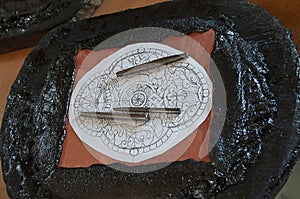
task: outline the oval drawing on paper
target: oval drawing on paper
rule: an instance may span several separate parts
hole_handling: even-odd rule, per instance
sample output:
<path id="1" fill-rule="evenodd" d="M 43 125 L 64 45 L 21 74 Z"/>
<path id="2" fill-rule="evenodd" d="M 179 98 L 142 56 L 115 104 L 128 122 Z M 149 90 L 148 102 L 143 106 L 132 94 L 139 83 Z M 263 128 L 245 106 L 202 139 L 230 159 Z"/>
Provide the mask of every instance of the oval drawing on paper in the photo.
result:
<path id="1" fill-rule="evenodd" d="M 170 149 L 194 132 L 206 119 L 212 107 L 212 83 L 208 75 L 203 67 L 191 57 L 171 64 L 137 74 L 116 78 L 116 72 L 147 62 L 168 56 L 184 53 L 168 46 L 156 43 L 139 43 L 124 47 L 100 62 L 80 79 L 73 91 L 71 98 L 69 110 L 69 117 L 70 123 L 79 138 L 88 145 L 94 149 L 116 160 L 133 163 L 137 163 L 159 155 Z M 161 113 L 149 113 L 150 119 L 145 123 L 141 123 L 125 120 L 99 119 L 80 115 L 81 112 L 113 112 L 113 108 L 119 107 L 179 108 L 180 108 L 180 114 Z"/>

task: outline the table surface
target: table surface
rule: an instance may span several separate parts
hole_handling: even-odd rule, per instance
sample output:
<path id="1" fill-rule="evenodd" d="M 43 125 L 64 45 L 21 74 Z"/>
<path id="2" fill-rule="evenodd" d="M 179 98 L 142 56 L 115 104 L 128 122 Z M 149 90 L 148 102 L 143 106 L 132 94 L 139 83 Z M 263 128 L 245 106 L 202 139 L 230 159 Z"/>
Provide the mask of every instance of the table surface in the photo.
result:
<path id="1" fill-rule="evenodd" d="M 292 31 L 292 36 L 297 46 L 300 46 L 300 0 L 251 0 L 251 2 L 255 3 L 262 7 L 278 18 L 281 22 L 283 24 Z M 32 48 L 30 48 L 4 54 L 0 54 L 0 102 L 0 127 L 6 103 L 6 99 L 9 93 L 10 88 L 16 77 L 26 57 L 32 50 Z M 102 5 L 97 10 L 93 16 L 97 16 L 116 12 L 132 8 L 136 8 L 154 4 L 168 0 L 103 0 Z M 293 172 L 285 186 L 277 196 L 278 199 L 296 199 L 300 195 L 300 191 L 298 188 L 300 181 L 300 162 L 294 167 Z M 9 198 L 7 195 L 4 181 L 3 181 L 1 165 L 0 166 L 0 198 L 5 199 Z"/>

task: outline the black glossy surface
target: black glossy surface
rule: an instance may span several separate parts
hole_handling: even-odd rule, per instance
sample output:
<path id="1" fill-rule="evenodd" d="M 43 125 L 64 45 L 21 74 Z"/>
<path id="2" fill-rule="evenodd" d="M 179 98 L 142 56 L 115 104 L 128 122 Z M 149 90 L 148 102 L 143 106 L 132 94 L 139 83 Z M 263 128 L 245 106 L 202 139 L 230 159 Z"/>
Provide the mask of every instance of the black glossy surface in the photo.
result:
<path id="1" fill-rule="evenodd" d="M 90 198 L 109 197 L 136 198 L 200 198 L 204 197 L 235 198 L 273 198 L 283 185 L 295 161 L 299 155 L 299 122 L 298 82 L 299 58 L 289 33 L 276 19 L 260 8 L 245 1 L 208 1 L 189 0 L 171 2 L 149 7 L 91 19 L 72 24 L 66 24 L 48 33 L 27 59 L 11 90 L 2 124 L 2 156 L 3 172 L 9 195 L 15 198 L 33 197 L 42 198 L 65 198 L 69 197 Z M 74 59 L 78 48 L 90 49 L 113 34 L 132 28 L 144 26 L 164 27 L 187 33 L 194 31 L 202 31 L 212 28 L 216 31 L 216 42 L 212 57 L 219 69 L 224 81 L 227 97 L 227 118 L 219 141 L 210 154 L 211 163 L 197 162 L 190 160 L 174 163 L 163 169 L 149 173 L 137 174 L 119 172 L 103 165 L 95 165 L 89 168 L 68 169 L 58 168 L 62 144 L 65 134 L 65 123 L 75 67 Z M 160 41 L 163 36 L 158 33 L 148 39 Z M 141 16 L 148 16 L 147 20 Z"/>
<path id="2" fill-rule="evenodd" d="M 66 21 L 75 15 L 81 4 L 82 0 L 51 0 L 53 1 L 45 0 L 14 0 L 6 1 L 0 1 L 0 53 L 3 53 L 19 49 L 33 46 L 37 44 L 40 39 L 47 31 L 56 26 Z"/>

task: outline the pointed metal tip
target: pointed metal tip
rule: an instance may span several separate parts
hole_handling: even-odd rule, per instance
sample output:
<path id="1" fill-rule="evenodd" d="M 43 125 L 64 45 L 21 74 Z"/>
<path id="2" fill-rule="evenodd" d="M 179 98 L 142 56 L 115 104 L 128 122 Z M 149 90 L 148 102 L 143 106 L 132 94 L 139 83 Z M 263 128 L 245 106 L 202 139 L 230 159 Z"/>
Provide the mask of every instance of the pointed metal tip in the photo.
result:
<path id="1" fill-rule="evenodd" d="M 183 58 L 183 59 L 187 59 L 189 56 L 189 54 L 187 52 L 182 54 L 184 55 Z"/>

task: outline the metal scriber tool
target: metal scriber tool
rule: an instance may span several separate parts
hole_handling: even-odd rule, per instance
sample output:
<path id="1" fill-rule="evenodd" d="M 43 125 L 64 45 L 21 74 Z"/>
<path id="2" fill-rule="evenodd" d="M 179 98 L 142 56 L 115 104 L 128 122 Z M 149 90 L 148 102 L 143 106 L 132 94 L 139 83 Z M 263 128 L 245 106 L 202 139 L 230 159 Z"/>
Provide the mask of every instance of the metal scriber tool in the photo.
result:
<path id="1" fill-rule="evenodd" d="M 148 115 L 149 114 L 143 113 L 117 113 L 99 112 L 81 112 L 80 115 L 81 116 L 93 118 L 104 119 L 109 119 L 126 120 L 133 120 L 146 122 L 149 120 Z"/>
<path id="2" fill-rule="evenodd" d="M 174 55 L 158 59 L 142 64 L 136 66 L 120 71 L 116 73 L 117 77 L 120 77 L 135 74 L 141 72 L 150 70 L 161 66 L 170 64 L 178 61 L 184 59 L 188 58 L 188 54 L 187 53 L 183 53 L 183 54 Z"/>
<path id="3" fill-rule="evenodd" d="M 118 108 L 113 108 L 113 110 L 118 111 L 124 111 L 136 113 L 163 113 L 176 114 L 180 114 L 180 109 L 178 108 L 158 108 L 142 107 L 116 107 Z"/>

